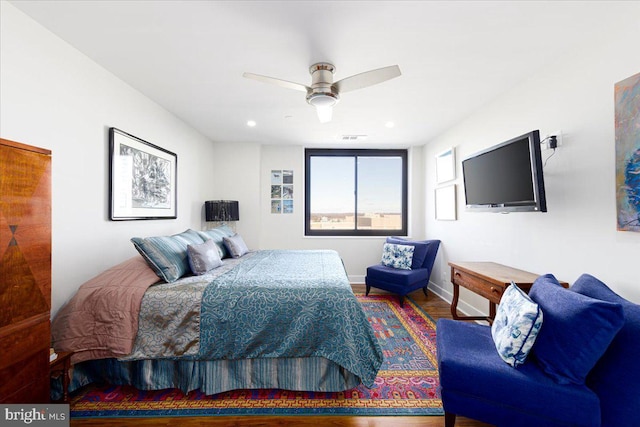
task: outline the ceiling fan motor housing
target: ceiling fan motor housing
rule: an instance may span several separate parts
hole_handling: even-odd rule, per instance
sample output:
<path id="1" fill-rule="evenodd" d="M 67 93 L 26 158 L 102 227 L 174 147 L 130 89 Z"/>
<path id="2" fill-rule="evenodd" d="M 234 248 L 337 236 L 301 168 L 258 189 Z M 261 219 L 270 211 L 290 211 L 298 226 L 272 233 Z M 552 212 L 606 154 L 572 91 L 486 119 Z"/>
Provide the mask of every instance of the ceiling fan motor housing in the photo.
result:
<path id="1" fill-rule="evenodd" d="M 333 73 L 335 72 L 335 68 L 332 64 L 326 63 L 316 63 L 311 66 L 309 71 L 312 76 L 311 90 L 308 91 L 306 99 L 309 104 L 319 108 L 324 108 L 334 106 L 339 100 L 339 96 L 333 85 Z"/>

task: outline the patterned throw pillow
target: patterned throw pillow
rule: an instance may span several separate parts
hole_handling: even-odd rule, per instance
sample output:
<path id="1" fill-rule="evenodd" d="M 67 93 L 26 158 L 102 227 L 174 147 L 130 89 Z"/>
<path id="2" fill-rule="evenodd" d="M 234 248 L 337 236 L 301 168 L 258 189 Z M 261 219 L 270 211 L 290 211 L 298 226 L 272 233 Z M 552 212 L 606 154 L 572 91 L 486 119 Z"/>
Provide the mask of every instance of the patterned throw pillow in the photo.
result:
<path id="1" fill-rule="evenodd" d="M 187 249 L 188 253 L 189 264 L 193 273 L 197 275 L 202 275 L 209 271 L 222 265 L 222 262 L 217 244 L 212 239 L 208 239 L 205 243 L 193 245 L 188 245 Z"/>
<path id="2" fill-rule="evenodd" d="M 516 367 L 523 364 L 537 337 L 543 321 L 543 314 L 538 304 L 532 301 L 513 281 L 507 288 L 501 298 L 491 330 L 492 336 L 499 355 L 509 365 Z"/>
<path id="3" fill-rule="evenodd" d="M 224 244 L 230 254 L 234 258 L 238 258 L 249 252 L 247 245 L 239 234 L 236 234 L 230 237 L 223 237 Z"/>
<path id="4" fill-rule="evenodd" d="M 163 236 L 143 238 L 134 237 L 131 240 L 135 247 L 159 277 L 168 282 L 172 282 L 178 279 L 188 272 L 190 268 L 188 260 L 187 247 L 190 244 L 202 244 L 204 241 L 197 232 L 189 229 L 182 233 L 170 236 Z"/>
<path id="5" fill-rule="evenodd" d="M 407 245 L 388 243 L 383 244 L 383 251 L 381 263 L 386 266 L 398 269 L 411 270 L 414 251 L 415 247 L 411 245 Z"/>

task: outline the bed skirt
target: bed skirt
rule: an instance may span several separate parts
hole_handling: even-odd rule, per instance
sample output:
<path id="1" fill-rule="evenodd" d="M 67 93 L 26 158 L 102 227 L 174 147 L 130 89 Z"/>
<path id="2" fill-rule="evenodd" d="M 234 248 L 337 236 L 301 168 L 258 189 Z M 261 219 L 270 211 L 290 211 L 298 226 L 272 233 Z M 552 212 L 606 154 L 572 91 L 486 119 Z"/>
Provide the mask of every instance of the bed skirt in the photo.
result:
<path id="1" fill-rule="evenodd" d="M 142 390 L 158 390 L 176 387 L 185 393 L 198 389 L 209 395 L 237 389 L 282 389 L 296 391 L 336 392 L 351 389 L 361 384 L 360 378 L 333 362 L 321 357 L 221 360 L 205 361 L 159 359 L 155 360 L 121 361 L 114 359 L 105 359 L 86 361 L 74 366 L 73 378 L 70 385 L 70 392 L 94 382 L 118 385 L 130 385 Z"/>

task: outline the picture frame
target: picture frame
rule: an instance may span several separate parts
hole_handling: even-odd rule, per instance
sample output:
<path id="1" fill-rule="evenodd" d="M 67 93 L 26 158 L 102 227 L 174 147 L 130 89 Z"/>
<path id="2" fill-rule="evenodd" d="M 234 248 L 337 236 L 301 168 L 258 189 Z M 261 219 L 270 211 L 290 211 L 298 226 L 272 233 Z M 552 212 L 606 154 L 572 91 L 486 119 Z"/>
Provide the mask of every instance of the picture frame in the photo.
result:
<path id="1" fill-rule="evenodd" d="M 113 221 L 136 220 L 177 219 L 177 155 L 169 151 L 116 128 L 112 126 L 109 130 L 109 218 Z"/>
<path id="2" fill-rule="evenodd" d="M 438 184 L 453 180 L 455 177 L 456 170 L 455 167 L 455 147 L 451 147 L 436 156 L 436 180 Z"/>
<path id="3" fill-rule="evenodd" d="M 435 216 L 436 220 L 444 220 L 453 221 L 457 220 L 457 214 L 456 187 L 455 183 L 450 185 L 435 189 Z"/>

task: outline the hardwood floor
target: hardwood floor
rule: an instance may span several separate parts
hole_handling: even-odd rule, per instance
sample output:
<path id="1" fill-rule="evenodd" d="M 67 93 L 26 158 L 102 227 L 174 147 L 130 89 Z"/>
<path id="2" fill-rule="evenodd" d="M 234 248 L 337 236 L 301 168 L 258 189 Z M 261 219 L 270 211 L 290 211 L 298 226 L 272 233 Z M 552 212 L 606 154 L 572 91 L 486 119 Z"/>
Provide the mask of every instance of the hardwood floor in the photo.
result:
<path id="1" fill-rule="evenodd" d="M 378 417 L 332 416 L 241 416 L 235 417 L 222 416 L 218 417 L 185 417 L 163 418 L 147 418 L 89 419 L 85 420 L 71 419 L 70 423 L 71 427 L 88 426 L 107 426 L 111 427 L 136 426 L 183 426 L 187 427 L 206 426 L 234 427 L 238 426 L 261 427 L 271 426 L 294 427 L 317 427 L 321 426 L 344 427 L 444 427 L 444 416 L 436 416 L 420 417 L 416 416 L 406 417 L 394 417 L 390 416 Z M 451 318 L 449 304 L 430 292 L 427 298 L 421 291 L 416 291 L 410 296 L 435 320 L 442 318 Z M 455 427 L 490 427 L 488 424 L 458 416 Z M 364 285 L 353 285 L 354 292 L 364 292 Z M 370 294 L 383 294 L 386 292 L 373 289 Z"/>

